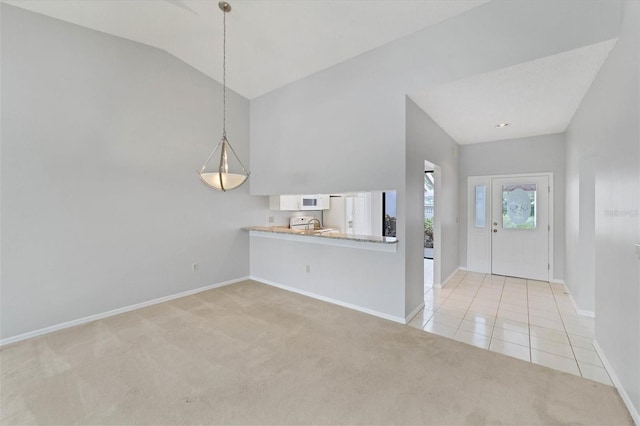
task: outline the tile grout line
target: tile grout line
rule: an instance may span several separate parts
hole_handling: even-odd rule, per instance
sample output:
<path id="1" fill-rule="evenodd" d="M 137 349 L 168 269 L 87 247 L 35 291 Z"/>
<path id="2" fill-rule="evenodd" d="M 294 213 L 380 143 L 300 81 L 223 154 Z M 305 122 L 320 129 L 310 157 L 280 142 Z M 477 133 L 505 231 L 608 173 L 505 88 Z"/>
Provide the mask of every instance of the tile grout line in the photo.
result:
<path id="1" fill-rule="evenodd" d="M 564 358 L 569 359 L 573 359 L 577 363 L 577 359 L 574 352 L 572 347 L 573 358 L 570 358 L 566 356 L 562 355 L 543 349 L 536 348 L 536 350 L 542 352 Z M 538 325 L 535 325 L 530 322 L 530 316 L 529 321 L 530 339 L 531 353 L 534 348 L 532 348 L 531 343 L 531 327 L 534 326 L 550 331 L 561 332 L 560 330 L 550 328 Z M 562 316 L 557 305 L 557 301 L 555 299 L 555 294 L 553 294 L 553 290 L 551 289 L 558 315 L 559 315 L 562 322 Z M 559 342 L 555 342 L 554 340 L 543 337 L 537 337 L 540 339 L 548 341 L 554 343 L 561 343 Z M 567 335 L 567 341 L 569 341 L 569 345 L 572 346 L 565 327 L 563 322 L 564 333 Z M 551 287 L 551 283 L 548 281 L 549 286 Z"/>
<path id="2" fill-rule="evenodd" d="M 422 329 L 423 331 L 428 332 L 424 328 L 432 319 L 442 306 L 453 294 L 459 286 L 465 279 L 469 272 L 465 272 L 461 280 L 456 283 L 455 287 L 453 287 L 451 292 L 443 301 L 433 312 L 433 314 L 427 323 L 425 323 Z M 471 304 L 475 298 L 479 289 L 482 285 L 487 274 L 484 274 L 482 281 L 481 280 L 480 285 L 474 294 L 472 301 L 468 307 L 467 307 L 459 325 L 456 327 L 450 327 L 455 329 L 454 334 L 451 338 L 453 341 L 455 335 L 459 330 L 461 325 L 469 310 Z"/>
<path id="3" fill-rule="evenodd" d="M 496 327 L 496 323 L 498 318 L 498 313 L 500 309 L 501 303 L 502 305 L 502 300 L 506 283 L 506 277 L 503 277 L 501 292 L 497 310 L 496 311 L 495 320 L 493 326 L 491 330 L 491 334 L 490 339 L 489 346 L 490 348 L 492 341 L 493 343 L 493 335 Z"/>
<path id="4" fill-rule="evenodd" d="M 456 283 L 455 287 L 453 287 L 451 293 L 447 296 L 444 299 L 438 306 L 438 307 L 433 310 L 433 313 L 429 319 L 422 327 L 422 331 L 428 332 L 423 328 L 425 328 L 427 324 L 431 321 L 435 315 L 446 301 L 453 293 L 458 286 L 459 284 L 462 280 L 461 280 Z M 468 273 L 466 271 L 462 279 L 464 279 Z M 433 286 L 432 289 L 432 293 L 435 299 L 435 293 L 433 290 Z M 453 337 L 450 338 L 453 339 Z M 455 336 L 455 331 L 454 334 Z"/>
<path id="5" fill-rule="evenodd" d="M 530 315 L 529 298 L 529 294 L 528 279 L 525 280 L 527 299 L 527 327 L 528 331 L 529 349 L 530 356 L 529 360 L 532 364 L 533 362 L 532 352 L 531 333 L 531 319 Z"/>
<path id="6" fill-rule="evenodd" d="M 436 298 L 435 297 L 433 289 L 433 283 L 431 283 L 430 286 L 429 291 L 426 291 L 428 292 L 424 294 L 425 307 L 421 310 L 425 311 L 427 306 L 426 303 L 426 299 L 427 293 L 430 293 L 432 298 Z M 435 310 L 433 310 L 433 314 L 429 317 L 429 319 L 422 324 L 420 329 L 423 331 L 424 331 L 424 326 L 425 328 L 427 322 L 431 319 L 432 315 L 435 314 Z M 425 283 L 423 284 L 427 284 L 429 283 Z"/>
<path id="7" fill-rule="evenodd" d="M 480 288 L 481 288 L 485 278 L 487 274 L 484 274 L 483 278 L 474 295 L 469 305 L 465 311 L 465 315 L 463 316 L 462 320 L 456 329 L 456 331 L 453 336 L 459 331 L 461 326 L 469 311 L 471 305 L 475 299 Z"/>
<path id="8" fill-rule="evenodd" d="M 574 350 L 573 343 L 572 343 L 568 333 L 564 319 L 561 313 L 560 312 L 560 308 L 559 308 L 555 293 L 553 291 L 553 287 L 552 289 L 552 293 L 555 305 L 561 320 L 565 334 L 566 334 L 573 356 L 575 362 L 581 377 L 585 378 L 581 368 Z"/>
<path id="9" fill-rule="evenodd" d="M 460 322 L 453 333 L 454 337 L 458 332 L 460 329 L 461 324 L 462 326 L 462 322 L 467 315 L 468 310 L 469 312 L 469 307 L 467 307 L 467 309 L 462 317 L 462 321 L 460 321 Z M 451 291 L 451 293 L 447 298 L 451 297 L 456 290 L 464 280 L 464 277 L 459 281 L 455 288 Z M 470 272 L 467 272 L 463 275 L 466 277 L 469 273 Z M 474 297 L 475 300 L 475 294 L 473 297 Z"/>

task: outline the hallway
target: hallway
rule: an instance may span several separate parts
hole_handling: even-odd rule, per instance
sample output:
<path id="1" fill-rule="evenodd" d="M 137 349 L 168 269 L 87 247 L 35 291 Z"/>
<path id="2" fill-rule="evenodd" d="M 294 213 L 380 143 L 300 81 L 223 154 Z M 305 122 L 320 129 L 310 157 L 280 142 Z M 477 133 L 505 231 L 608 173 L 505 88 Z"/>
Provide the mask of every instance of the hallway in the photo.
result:
<path id="1" fill-rule="evenodd" d="M 562 285 L 503 276 L 459 271 L 447 284 L 444 289 L 434 288 L 432 283 L 425 283 L 425 307 L 409 322 L 410 326 L 472 345 L 552 368 L 612 386 L 610 378 L 592 344 L 594 333 L 594 319 L 577 315 L 569 297 Z M 425 258 L 425 282 L 428 276 L 428 263 Z"/>

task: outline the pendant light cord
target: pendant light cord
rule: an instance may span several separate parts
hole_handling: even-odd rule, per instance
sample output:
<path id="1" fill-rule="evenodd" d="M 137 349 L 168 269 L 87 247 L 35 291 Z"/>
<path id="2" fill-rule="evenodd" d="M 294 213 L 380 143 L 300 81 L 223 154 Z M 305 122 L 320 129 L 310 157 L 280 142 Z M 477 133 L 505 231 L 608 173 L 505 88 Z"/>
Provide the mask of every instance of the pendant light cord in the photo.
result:
<path id="1" fill-rule="evenodd" d="M 223 138 L 226 139 L 226 16 L 227 12 L 223 10 Z"/>

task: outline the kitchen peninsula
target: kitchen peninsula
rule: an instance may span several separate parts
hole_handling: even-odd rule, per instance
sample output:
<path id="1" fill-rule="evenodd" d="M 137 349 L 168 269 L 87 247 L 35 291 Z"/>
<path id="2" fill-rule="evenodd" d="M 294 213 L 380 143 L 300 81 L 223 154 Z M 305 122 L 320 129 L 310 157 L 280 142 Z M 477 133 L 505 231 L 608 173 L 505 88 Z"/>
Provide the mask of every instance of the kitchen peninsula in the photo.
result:
<path id="1" fill-rule="evenodd" d="M 395 233 L 395 199 L 389 198 L 384 211 L 382 192 L 370 194 L 363 193 L 343 195 L 317 196 L 315 202 L 313 196 L 279 196 L 271 205 L 269 220 L 270 226 L 254 226 L 243 228 L 250 235 L 250 275 L 253 280 L 398 322 L 406 323 L 404 257 L 397 254 L 404 249 Z M 383 227 L 385 217 L 393 219 L 391 227 Z M 394 236 L 384 235 L 386 229 L 391 229 Z M 310 209 L 301 208 L 306 204 L 313 205 Z"/>
<path id="2" fill-rule="evenodd" d="M 362 235 L 349 234 L 337 232 L 331 229 L 309 230 L 296 230 L 288 228 L 273 226 L 253 226 L 242 229 L 250 232 L 250 235 L 255 236 L 287 240 L 291 239 L 292 236 L 294 240 L 314 243 L 366 249 L 381 251 L 396 251 L 398 239 L 393 237 Z"/>

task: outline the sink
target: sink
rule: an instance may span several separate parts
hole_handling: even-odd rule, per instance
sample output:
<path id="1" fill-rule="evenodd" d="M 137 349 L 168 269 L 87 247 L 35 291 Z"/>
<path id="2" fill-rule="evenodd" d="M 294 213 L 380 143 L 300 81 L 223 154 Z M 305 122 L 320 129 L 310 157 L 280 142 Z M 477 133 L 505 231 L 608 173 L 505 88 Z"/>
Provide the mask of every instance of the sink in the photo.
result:
<path id="1" fill-rule="evenodd" d="M 318 234 L 331 233 L 335 233 L 339 232 L 338 230 L 330 228 L 325 228 L 327 229 L 321 229 L 315 230 L 312 232 Z"/>
<path id="2" fill-rule="evenodd" d="M 280 229 L 288 231 L 288 232 L 300 235 L 321 235 L 327 233 L 335 233 L 340 231 L 334 228 L 326 228 L 306 230 L 307 229 L 294 229 L 286 228 L 282 227 L 282 228 L 275 227 L 276 229 Z"/>

